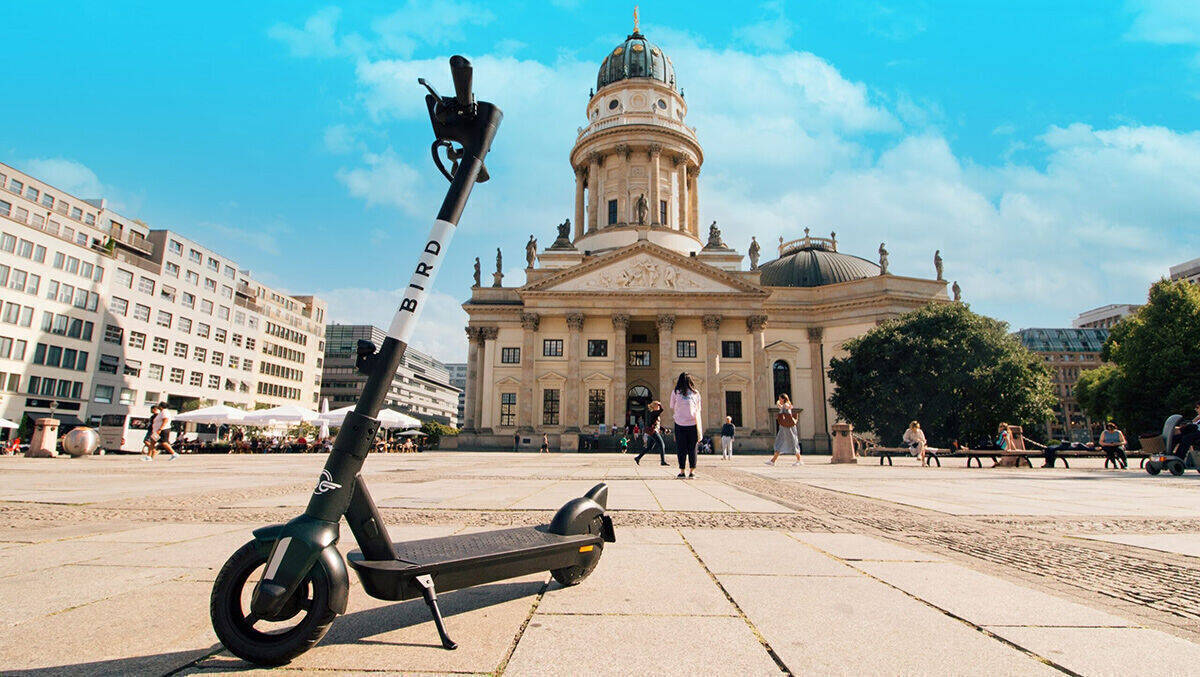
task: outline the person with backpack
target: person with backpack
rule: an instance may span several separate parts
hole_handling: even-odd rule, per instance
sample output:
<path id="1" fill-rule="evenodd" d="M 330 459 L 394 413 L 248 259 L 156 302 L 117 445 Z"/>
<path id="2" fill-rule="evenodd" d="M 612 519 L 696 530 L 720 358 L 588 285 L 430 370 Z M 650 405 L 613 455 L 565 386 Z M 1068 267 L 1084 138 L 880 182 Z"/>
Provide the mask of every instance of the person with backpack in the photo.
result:
<path id="1" fill-rule="evenodd" d="M 779 411 L 776 415 L 776 421 L 778 429 L 774 446 L 774 456 L 764 463 L 769 466 L 774 466 L 781 453 L 791 453 L 795 455 L 793 466 L 804 465 L 801 456 L 801 448 L 798 438 L 797 418 L 789 398 L 786 394 L 781 393 L 777 399 Z"/>
<path id="2" fill-rule="evenodd" d="M 732 460 L 733 443 L 736 431 L 735 427 L 733 424 L 731 416 L 727 416 L 721 430 L 721 438 L 722 456 L 723 460 Z"/>

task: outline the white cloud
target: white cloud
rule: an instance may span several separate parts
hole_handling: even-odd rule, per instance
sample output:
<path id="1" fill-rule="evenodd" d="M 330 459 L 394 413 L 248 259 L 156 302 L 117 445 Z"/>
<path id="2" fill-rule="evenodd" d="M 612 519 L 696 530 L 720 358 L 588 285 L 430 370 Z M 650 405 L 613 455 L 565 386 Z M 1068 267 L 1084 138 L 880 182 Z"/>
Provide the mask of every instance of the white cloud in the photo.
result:
<path id="1" fill-rule="evenodd" d="M 323 137 L 323 143 L 326 149 L 331 152 L 337 154 L 342 154 L 349 153 L 357 147 L 356 140 L 353 133 L 347 125 L 338 123 L 327 127 L 324 132 Z"/>
<path id="2" fill-rule="evenodd" d="M 207 235 L 213 235 L 211 242 L 220 242 L 227 247 L 231 244 L 240 244 L 249 246 L 262 252 L 274 256 L 280 256 L 282 252 L 279 236 L 282 232 L 288 232 L 288 229 L 277 227 L 256 227 L 232 226 L 220 223 L 206 221 L 198 223 L 196 227 Z"/>
<path id="3" fill-rule="evenodd" d="M 24 170 L 51 185 L 85 199 L 94 199 L 108 196 L 109 190 L 100 181 L 94 171 L 79 162 L 60 157 L 58 158 L 43 158 L 27 160 L 22 163 Z"/>
<path id="4" fill-rule="evenodd" d="M 434 291 L 430 293 L 411 341 L 412 346 L 444 362 L 462 362 L 466 360 L 467 344 L 464 331 L 468 319 L 460 301 L 448 294 Z M 372 324 L 385 329 L 390 325 L 393 313 L 404 296 L 404 288 L 389 290 L 361 288 L 336 288 L 315 293 L 318 297 L 327 301 L 331 322 L 345 324 Z"/>
<path id="5" fill-rule="evenodd" d="M 337 7 L 326 7 L 316 12 L 307 18 L 301 27 L 295 27 L 281 22 L 270 27 L 267 33 L 269 37 L 285 44 L 289 49 L 291 55 L 297 57 L 333 57 L 345 54 L 348 43 L 337 36 L 337 29 L 341 16 L 341 9 Z"/>
<path id="6" fill-rule="evenodd" d="M 383 49 L 406 57 L 411 55 L 418 45 L 425 44 L 436 46 L 463 40 L 465 27 L 486 25 L 495 19 L 493 13 L 479 4 L 454 0 L 409 0 L 402 8 L 373 22 L 372 26 Z"/>
<path id="7" fill-rule="evenodd" d="M 795 25 L 785 16 L 783 2 L 777 1 L 764 3 L 762 7 L 762 18 L 754 23 L 735 28 L 733 33 L 735 38 L 750 47 L 776 51 L 780 51 L 785 49 L 789 40 L 795 31 Z"/>
<path id="8" fill-rule="evenodd" d="M 417 213 L 418 208 L 426 202 L 421 186 L 422 180 L 418 172 L 398 158 L 389 148 L 384 153 L 365 153 L 362 159 L 366 166 L 349 169 L 343 168 L 337 172 L 337 179 L 347 187 L 350 194 L 366 201 L 368 205 L 390 205 L 410 213 Z"/>
<path id="9" fill-rule="evenodd" d="M 1166 44 L 1200 44 L 1200 4 L 1192 0 L 1136 0 L 1130 3 L 1130 7 L 1135 13 L 1135 17 L 1126 35 L 1127 39 Z"/>

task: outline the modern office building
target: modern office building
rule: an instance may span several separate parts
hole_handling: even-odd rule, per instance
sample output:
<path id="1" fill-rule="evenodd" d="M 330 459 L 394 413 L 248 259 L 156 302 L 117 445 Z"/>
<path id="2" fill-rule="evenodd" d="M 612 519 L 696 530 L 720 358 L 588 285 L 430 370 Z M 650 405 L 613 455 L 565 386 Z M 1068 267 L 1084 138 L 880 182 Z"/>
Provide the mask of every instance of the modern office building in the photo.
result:
<path id="1" fill-rule="evenodd" d="M 1054 384 L 1059 401 L 1058 410 L 1053 418 L 1046 422 L 1046 440 L 1054 439 L 1084 442 L 1093 441 L 1097 438 L 1103 426 L 1103 421 L 1094 421 L 1080 410 L 1074 390 L 1082 371 L 1099 367 L 1102 363 L 1100 354 L 1109 331 L 1104 328 L 1032 328 L 1019 330 L 1016 335 L 1025 347 L 1041 356 L 1052 371 Z"/>
<path id="2" fill-rule="evenodd" d="M 446 363 L 445 366 L 449 374 L 450 384 L 460 390 L 458 398 L 458 421 L 462 424 L 465 408 L 465 393 L 467 377 L 467 363 Z"/>
<path id="3" fill-rule="evenodd" d="M 454 427 L 459 426 L 458 405 L 461 390 L 452 385 L 445 365 L 428 355 L 409 346 L 386 396 L 385 406 L 426 421 L 430 420 Z M 356 404 L 367 377 L 355 368 L 357 340 L 368 340 L 378 347 L 386 337 L 386 331 L 371 325 L 353 325 L 331 324 L 325 328 L 325 348 L 321 398 L 328 398 L 330 409 Z"/>
<path id="4" fill-rule="evenodd" d="M 0 316 L 0 415 L 13 420 L 53 413 L 67 425 L 95 420 L 107 413 L 148 414 L 148 403 L 166 401 L 179 410 L 192 402 L 223 403 L 249 408 L 294 403 L 315 407 L 319 390 L 326 308 L 323 302 L 311 296 L 291 296 L 258 283 L 232 259 L 169 230 L 158 230 L 109 209 L 105 201 L 80 199 L 5 164 L 0 164 L 0 300 L 4 303 Z"/>
<path id="5" fill-rule="evenodd" d="M 1079 314 L 1072 322 L 1072 328 L 1088 328 L 1109 329 L 1122 319 L 1136 312 L 1142 306 L 1130 304 L 1108 304 Z"/>
<path id="6" fill-rule="evenodd" d="M 1192 260 L 1169 267 L 1170 280 L 1186 280 L 1196 284 L 1200 284 L 1200 257 Z"/>

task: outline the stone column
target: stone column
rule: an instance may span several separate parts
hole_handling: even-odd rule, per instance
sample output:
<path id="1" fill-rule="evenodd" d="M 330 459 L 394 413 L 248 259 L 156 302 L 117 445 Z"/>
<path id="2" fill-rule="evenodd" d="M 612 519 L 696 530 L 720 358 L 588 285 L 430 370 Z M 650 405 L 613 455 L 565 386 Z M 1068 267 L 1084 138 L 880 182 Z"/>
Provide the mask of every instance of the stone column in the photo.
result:
<path id="1" fill-rule="evenodd" d="M 660 213 L 660 170 L 662 145 L 654 144 L 649 147 L 649 197 L 651 212 L 648 222 L 653 225 L 662 225 Z"/>
<path id="2" fill-rule="evenodd" d="M 498 327 L 481 327 L 480 332 L 478 356 L 479 364 L 477 372 L 478 376 L 477 381 L 478 386 L 477 391 L 475 419 L 478 430 L 489 433 L 493 430 L 490 425 L 484 425 L 485 400 L 490 394 L 483 387 L 488 371 L 488 341 L 495 341 L 498 336 Z"/>
<path id="3" fill-rule="evenodd" d="M 690 225 L 688 187 L 688 176 L 686 160 L 681 157 L 677 159 L 677 168 L 679 189 L 678 202 L 678 212 L 679 216 L 678 220 L 677 229 L 684 232 L 688 232 Z"/>
<path id="4" fill-rule="evenodd" d="M 698 235 L 698 193 L 696 186 L 700 168 L 696 167 L 688 172 L 689 177 L 688 198 L 689 231 L 694 235 Z"/>
<path id="5" fill-rule="evenodd" d="M 567 433 L 578 433 L 581 429 L 580 401 L 581 395 L 581 332 L 585 316 L 581 313 L 570 313 L 566 315 L 569 332 L 566 355 L 567 363 L 567 380 L 565 388 L 563 407 L 563 423 Z"/>
<path id="6" fill-rule="evenodd" d="M 670 394 L 674 386 L 673 362 L 674 348 L 673 329 L 677 318 L 672 314 L 659 314 L 656 320 L 659 339 L 659 349 L 658 353 L 660 382 L 659 392 L 654 395 L 662 404 L 664 409 L 659 421 L 665 428 L 672 425 L 672 413 L 670 409 Z"/>
<path id="7" fill-rule="evenodd" d="M 633 223 L 634 219 L 629 187 L 630 157 L 630 147 L 625 144 L 619 144 L 614 148 L 619 162 L 617 173 L 619 177 L 617 185 L 618 214 L 617 223 Z"/>
<path id="8" fill-rule="evenodd" d="M 535 392 L 534 357 L 535 341 L 541 317 L 535 313 L 521 313 L 521 321 L 523 329 L 523 339 L 521 360 L 522 378 L 521 388 L 518 400 L 518 424 L 522 432 L 532 432 L 534 423 L 534 398 Z"/>
<path id="9" fill-rule="evenodd" d="M 823 335 L 823 327 L 810 327 L 808 331 L 809 349 L 809 358 L 812 376 L 812 396 L 814 404 L 814 444 L 815 450 L 824 450 L 829 443 L 829 436 L 825 379 L 825 369 L 822 345 Z"/>
<path id="10" fill-rule="evenodd" d="M 765 351 L 765 338 L 764 331 L 767 320 L 766 315 L 753 315 L 746 319 L 747 330 L 750 336 L 752 360 L 754 401 L 754 432 L 766 434 L 774 434 L 768 409 L 774 405 L 771 395 L 772 389 L 772 370 Z"/>
<path id="11" fill-rule="evenodd" d="M 704 406 L 705 412 L 702 422 L 706 423 L 708 431 L 717 431 L 724 422 L 724 409 L 722 405 L 722 394 L 718 381 L 720 373 L 720 349 L 718 333 L 722 319 L 720 315 L 710 314 L 703 316 L 703 324 L 705 331 L 705 343 L 707 352 L 705 378 L 705 389 L 707 393 L 707 401 Z"/>
<path id="12" fill-rule="evenodd" d="M 599 229 L 600 200 L 602 199 L 602 183 L 601 172 L 602 156 L 595 152 L 588 155 L 589 164 L 588 179 L 588 217 L 587 232 L 591 233 Z"/>
<path id="13" fill-rule="evenodd" d="M 611 317 L 614 334 L 612 357 L 614 361 L 612 394 L 614 415 L 613 420 L 623 427 L 626 421 L 626 409 L 628 397 L 626 391 L 627 385 L 626 376 L 627 362 L 627 333 L 630 317 L 626 314 L 615 314 Z"/>
<path id="14" fill-rule="evenodd" d="M 585 171 L 583 167 L 575 167 L 576 188 L 574 218 L 574 239 L 577 239 L 583 235 L 584 229 L 584 217 L 585 213 L 584 208 Z"/>
<path id="15" fill-rule="evenodd" d="M 467 371 L 464 398 L 464 430 L 475 431 L 477 422 L 477 400 L 479 396 L 479 345 L 481 334 L 480 327 L 467 326 L 466 331 L 468 338 L 468 354 Z"/>

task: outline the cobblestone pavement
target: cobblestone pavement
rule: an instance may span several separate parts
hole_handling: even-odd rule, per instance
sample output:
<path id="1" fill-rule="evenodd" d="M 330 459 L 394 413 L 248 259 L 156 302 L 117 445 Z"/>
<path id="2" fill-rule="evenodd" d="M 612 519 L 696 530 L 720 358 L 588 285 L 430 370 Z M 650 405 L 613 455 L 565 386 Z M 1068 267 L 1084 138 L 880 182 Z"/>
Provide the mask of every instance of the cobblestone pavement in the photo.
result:
<path id="1" fill-rule="evenodd" d="M 820 457 L 801 468 L 762 468 L 760 456 L 726 464 L 704 457 L 697 481 L 675 481 L 672 468 L 634 466 L 627 457 L 460 453 L 374 459 L 367 479 L 394 536 L 425 537 L 487 527 L 546 523 L 557 505 L 598 480 L 608 481 L 619 539 L 590 583 L 566 591 L 538 577 L 446 595 L 453 625 L 472 627 L 472 642 L 450 655 L 428 645 L 429 623 L 415 603 L 383 605 L 354 590 L 352 609 L 322 644 L 292 670 L 571 675 L 587 658 L 566 649 L 610 632 L 629 646 L 598 674 L 945 673 L 1189 674 L 1200 659 L 1200 517 L 1148 518 L 1140 501 L 1159 501 L 1186 515 L 1195 486 L 1189 481 L 1080 468 L 1064 471 L 931 469 L 830 466 Z M 26 666 L 28 674 L 219 674 L 247 667 L 221 651 L 207 626 L 204 602 L 216 566 L 245 536 L 247 526 L 285 521 L 301 511 L 322 457 L 193 458 L 143 465 L 128 459 L 37 461 L 0 458 L 0 592 L 17 600 L 0 606 L 0 671 Z M 660 643 L 680 633 L 706 632 L 732 638 L 725 652 L 693 647 L 681 654 Z M 928 623 L 948 655 L 910 653 L 909 623 Z M 184 630 L 151 639 L 156 617 L 187 619 Z M 1012 614 L 1001 601 L 972 598 L 971 585 L 1016 598 Z M 140 636 L 110 635 L 114 619 Z M 959 587 L 955 593 L 939 592 L 942 574 Z M 36 628 L 49 628 L 40 640 L 17 641 Z M 80 619 L 106 630 L 78 631 Z M 103 575 L 82 587 L 72 577 Z"/>

